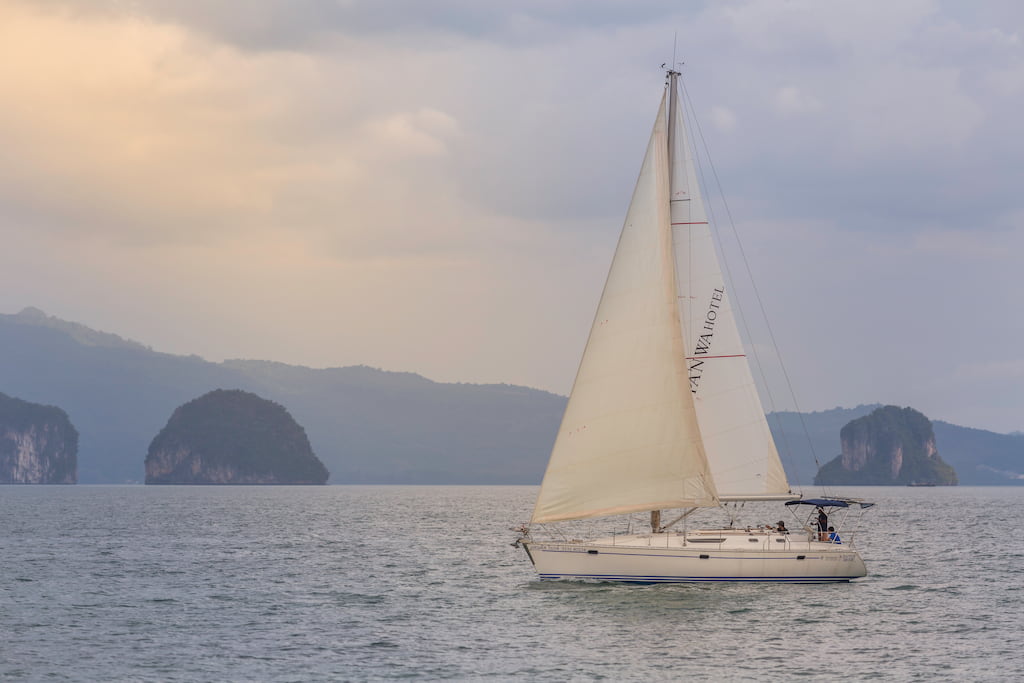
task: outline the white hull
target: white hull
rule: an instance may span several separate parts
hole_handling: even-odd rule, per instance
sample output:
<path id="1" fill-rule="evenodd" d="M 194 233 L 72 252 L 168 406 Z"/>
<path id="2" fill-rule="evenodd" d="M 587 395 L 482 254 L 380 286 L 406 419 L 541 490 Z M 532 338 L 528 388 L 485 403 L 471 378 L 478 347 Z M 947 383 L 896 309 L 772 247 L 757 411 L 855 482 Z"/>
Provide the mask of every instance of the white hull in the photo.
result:
<path id="1" fill-rule="evenodd" d="M 667 533 L 610 537 L 588 541 L 555 542 L 524 540 L 523 544 L 542 580 L 587 580 L 646 583 L 721 582 L 775 582 L 810 583 L 846 582 L 866 575 L 866 567 L 858 553 L 850 546 L 818 542 L 803 534 L 781 535 L 762 531 L 720 530 L 703 530 L 687 534 Z"/>

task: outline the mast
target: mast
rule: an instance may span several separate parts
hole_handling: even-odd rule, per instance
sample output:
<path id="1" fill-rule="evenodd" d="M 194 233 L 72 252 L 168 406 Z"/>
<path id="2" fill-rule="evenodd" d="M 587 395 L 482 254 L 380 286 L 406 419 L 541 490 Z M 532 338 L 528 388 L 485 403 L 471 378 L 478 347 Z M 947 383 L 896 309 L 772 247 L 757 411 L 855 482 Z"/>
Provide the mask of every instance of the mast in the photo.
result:
<path id="1" fill-rule="evenodd" d="M 671 200 L 671 189 L 674 185 L 675 150 L 677 105 L 677 81 L 680 73 L 670 68 L 666 72 L 667 82 L 666 86 L 667 112 L 667 124 L 666 128 L 668 185 L 670 189 L 670 204 Z M 657 509 L 650 512 L 650 524 L 652 533 L 658 533 L 664 530 L 661 523 L 661 510 Z"/>
<path id="2" fill-rule="evenodd" d="M 674 186 L 675 144 L 676 133 L 677 83 L 680 72 L 670 69 L 666 73 L 668 80 L 667 86 L 668 108 L 668 126 L 667 134 L 668 156 L 668 179 L 670 188 Z"/>

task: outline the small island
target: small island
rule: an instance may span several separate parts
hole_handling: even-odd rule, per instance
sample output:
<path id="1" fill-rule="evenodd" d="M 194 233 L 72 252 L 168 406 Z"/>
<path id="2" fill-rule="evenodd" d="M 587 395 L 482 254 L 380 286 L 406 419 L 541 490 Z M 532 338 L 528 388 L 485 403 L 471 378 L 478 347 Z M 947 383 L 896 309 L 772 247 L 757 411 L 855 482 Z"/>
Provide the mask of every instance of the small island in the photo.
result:
<path id="1" fill-rule="evenodd" d="M 153 440 L 145 460 L 145 484 L 218 484 L 223 485 L 324 484 L 330 474 L 313 452 L 304 429 L 297 423 L 283 406 L 245 391 L 218 389 L 182 405 L 174 411 L 167 424 Z"/>
<path id="2" fill-rule="evenodd" d="M 911 408 L 902 408 L 890 405 L 879 408 L 867 415 L 847 423 L 840 432 L 842 454 L 821 467 L 814 480 L 815 485 L 905 485 L 918 486 L 957 485 L 958 481 L 956 471 L 939 456 L 932 425 L 926 416 Z"/>
<path id="3" fill-rule="evenodd" d="M 63 410 L 56 407 L 31 403 L 0 393 L 0 484 L 75 484 L 77 480 L 77 465 L 78 433 Z"/>

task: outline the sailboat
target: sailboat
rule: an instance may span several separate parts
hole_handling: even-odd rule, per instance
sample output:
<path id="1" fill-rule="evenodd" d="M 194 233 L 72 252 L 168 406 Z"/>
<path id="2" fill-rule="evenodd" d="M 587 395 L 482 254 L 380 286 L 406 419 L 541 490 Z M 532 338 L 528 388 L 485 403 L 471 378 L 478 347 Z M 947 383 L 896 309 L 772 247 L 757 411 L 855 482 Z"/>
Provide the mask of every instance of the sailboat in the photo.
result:
<path id="1" fill-rule="evenodd" d="M 702 199 L 678 91 L 679 72 L 669 69 L 655 124 L 581 362 L 529 524 L 521 526 L 516 544 L 524 548 L 542 580 L 591 580 L 647 583 L 717 581 L 838 582 L 866 576 L 866 566 L 847 535 L 827 534 L 812 523 L 813 512 L 846 514 L 870 504 L 847 498 L 802 499 L 789 485 L 762 408 L 733 313 L 732 298 L 722 274 Z M 687 518 L 696 511 L 741 501 L 776 501 L 811 512 L 788 531 L 784 524 L 736 526 L 734 516 L 722 528 L 686 529 Z M 628 521 L 625 533 L 606 533 L 586 540 L 567 536 L 543 538 L 536 531 L 560 521 L 623 517 Z M 650 531 L 633 529 L 635 513 L 650 513 Z M 664 510 L 678 513 L 663 523 Z"/>

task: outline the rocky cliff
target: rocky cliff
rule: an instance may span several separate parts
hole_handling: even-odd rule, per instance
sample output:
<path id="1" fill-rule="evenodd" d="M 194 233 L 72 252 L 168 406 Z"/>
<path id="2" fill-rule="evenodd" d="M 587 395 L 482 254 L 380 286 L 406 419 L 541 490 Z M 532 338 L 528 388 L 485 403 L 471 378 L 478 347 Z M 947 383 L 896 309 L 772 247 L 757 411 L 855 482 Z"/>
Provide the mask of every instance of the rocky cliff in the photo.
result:
<path id="1" fill-rule="evenodd" d="M 923 414 L 911 408 L 884 406 L 863 417 L 850 421 L 840 432 L 841 454 L 821 468 L 813 483 L 820 485 L 957 485 L 957 475 L 953 468 L 943 461 L 938 453 L 932 424 Z"/>
<path id="2" fill-rule="evenodd" d="M 0 393 L 0 484 L 74 484 L 77 480 L 77 462 L 78 434 L 64 411 L 58 408 L 26 402 Z"/>
<path id="3" fill-rule="evenodd" d="M 215 390 L 177 408 L 166 425 L 152 441 L 145 462 L 146 484 L 325 484 L 328 471 L 313 452 L 305 432 L 283 406 L 248 392 L 237 390 Z"/>

